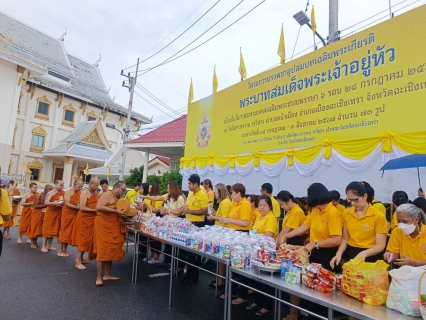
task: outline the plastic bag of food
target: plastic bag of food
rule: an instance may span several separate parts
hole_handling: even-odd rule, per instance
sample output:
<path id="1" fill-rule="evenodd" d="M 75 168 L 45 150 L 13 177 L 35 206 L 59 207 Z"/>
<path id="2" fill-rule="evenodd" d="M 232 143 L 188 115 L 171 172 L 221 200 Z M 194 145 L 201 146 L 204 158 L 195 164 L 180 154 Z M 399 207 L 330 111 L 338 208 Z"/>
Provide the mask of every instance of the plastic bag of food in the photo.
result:
<path id="1" fill-rule="evenodd" d="M 282 244 L 276 252 L 276 257 L 280 259 L 292 259 L 293 263 L 296 264 L 306 265 L 309 264 L 309 253 L 301 246 L 297 246 L 285 244 Z"/>
<path id="2" fill-rule="evenodd" d="M 386 306 L 391 309 L 395 310 L 405 315 L 417 317 L 421 316 L 419 307 L 418 290 L 418 285 L 420 277 L 426 269 L 426 266 L 419 267 L 403 266 L 401 268 L 392 270 L 389 273 L 392 278 L 391 284 L 390 284 L 388 297 L 386 302 Z M 422 285 L 426 287 L 426 277 L 422 281 Z"/>
<path id="3" fill-rule="evenodd" d="M 374 263 L 365 262 L 361 259 L 357 258 L 351 260 L 343 265 L 342 291 L 347 294 L 370 305 L 382 305 L 386 303 L 389 288 L 388 271 L 388 264 L 381 260 Z"/>

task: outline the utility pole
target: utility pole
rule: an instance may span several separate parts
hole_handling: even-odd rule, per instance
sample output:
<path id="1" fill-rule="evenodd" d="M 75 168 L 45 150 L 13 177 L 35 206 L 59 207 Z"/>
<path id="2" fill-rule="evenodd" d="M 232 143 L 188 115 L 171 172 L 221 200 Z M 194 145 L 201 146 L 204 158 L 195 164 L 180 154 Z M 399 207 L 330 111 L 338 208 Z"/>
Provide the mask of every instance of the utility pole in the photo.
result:
<path id="1" fill-rule="evenodd" d="M 338 40 L 338 4 L 339 0 L 329 0 L 329 44 L 330 44 Z"/>
<path id="2" fill-rule="evenodd" d="M 129 140 L 130 128 L 131 117 L 133 101 L 134 91 L 137 81 L 139 63 L 139 59 L 138 57 L 136 68 L 136 72 L 134 77 L 130 76 L 129 72 L 127 76 L 121 70 L 121 75 L 128 78 L 129 84 L 130 85 L 126 85 L 124 80 L 122 86 L 128 88 L 130 93 L 130 94 L 127 117 L 126 124 L 126 128 L 123 129 L 124 133 L 124 136 L 122 150 L 122 157 L 120 175 L 119 181 L 124 181 L 124 176 L 126 165 L 125 167 L 126 157 L 126 148 L 124 144 L 125 141 Z"/>

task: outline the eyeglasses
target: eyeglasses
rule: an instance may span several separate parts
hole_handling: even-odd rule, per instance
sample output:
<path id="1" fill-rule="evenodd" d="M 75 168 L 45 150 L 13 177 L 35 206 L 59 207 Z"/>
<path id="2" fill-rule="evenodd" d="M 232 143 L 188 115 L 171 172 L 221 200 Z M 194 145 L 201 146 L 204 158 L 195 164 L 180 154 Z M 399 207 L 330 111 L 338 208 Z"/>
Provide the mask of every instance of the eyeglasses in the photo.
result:
<path id="1" fill-rule="evenodd" d="M 124 188 L 121 188 L 120 186 L 120 189 L 124 192 L 128 191 Z"/>
<path id="2" fill-rule="evenodd" d="M 350 203 L 357 204 L 360 198 L 352 199 L 347 198 L 346 200 Z"/>

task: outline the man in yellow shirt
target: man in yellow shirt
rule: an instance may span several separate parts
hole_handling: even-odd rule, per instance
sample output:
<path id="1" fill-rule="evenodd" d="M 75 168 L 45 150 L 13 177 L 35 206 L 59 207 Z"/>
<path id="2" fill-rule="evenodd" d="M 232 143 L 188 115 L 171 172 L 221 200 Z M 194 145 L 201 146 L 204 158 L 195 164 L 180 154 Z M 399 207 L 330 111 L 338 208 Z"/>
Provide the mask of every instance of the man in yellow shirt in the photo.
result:
<path id="1" fill-rule="evenodd" d="M 336 208 L 339 212 L 341 215 L 345 210 L 346 208 L 341 204 L 340 203 L 341 197 L 340 199 L 340 194 L 339 192 L 335 190 L 331 190 L 330 192 L 331 200 L 332 198 L 332 203 Z"/>
<path id="2" fill-rule="evenodd" d="M 205 192 L 200 189 L 200 177 L 196 174 L 192 174 L 188 179 L 188 188 L 191 193 L 188 198 L 187 204 L 183 206 L 180 210 L 185 214 L 187 219 L 190 219 L 193 224 L 199 227 L 203 227 L 205 224 L 205 218 L 208 211 L 208 198 Z M 185 282 L 186 284 L 198 282 L 199 269 L 188 265 L 187 272 L 185 276 Z M 201 257 L 187 251 L 188 263 L 192 264 L 196 266 L 200 266 L 201 261 Z"/>
<path id="3" fill-rule="evenodd" d="M 261 195 L 266 195 L 270 197 L 272 202 L 272 211 L 274 215 L 277 219 L 278 220 L 281 215 L 281 210 L 280 206 L 278 202 L 272 195 L 273 190 L 273 186 L 269 183 L 264 183 L 261 187 Z"/>
<path id="4" fill-rule="evenodd" d="M 99 196 L 100 195 L 105 192 L 109 190 L 110 190 L 109 187 L 109 183 L 107 179 L 102 179 L 101 181 L 100 179 L 100 183 L 101 191 L 99 192 Z"/>
<path id="5" fill-rule="evenodd" d="M 134 190 L 132 190 L 128 191 L 125 198 L 131 202 L 133 204 L 135 204 L 135 200 L 136 196 L 140 193 L 141 184 L 138 183 L 134 185 Z"/>

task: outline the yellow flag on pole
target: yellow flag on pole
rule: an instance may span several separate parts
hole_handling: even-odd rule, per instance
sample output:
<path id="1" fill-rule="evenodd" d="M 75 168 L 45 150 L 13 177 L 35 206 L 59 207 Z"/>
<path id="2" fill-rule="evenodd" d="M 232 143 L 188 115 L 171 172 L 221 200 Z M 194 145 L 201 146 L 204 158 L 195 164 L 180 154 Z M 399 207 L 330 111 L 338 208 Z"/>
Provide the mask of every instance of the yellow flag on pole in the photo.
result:
<path id="1" fill-rule="evenodd" d="M 188 101 L 188 105 L 191 104 L 194 99 L 194 95 L 193 88 L 192 77 L 191 79 L 189 92 Z"/>
<path id="2" fill-rule="evenodd" d="M 240 60 L 239 69 L 238 69 L 241 76 L 241 81 L 243 81 L 247 76 L 247 71 L 245 65 L 245 63 L 243 57 L 241 47 L 240 50 Z"/>
<path id="3" fill-rule="evenodd" d="M 24 159 L 22 165 L 22 169 L 25 174 L 27 167 L 26 160 L 26 156 L 24 156 Z"/>
<path id="4" fill-rule="evenodd" d="M 314 6 L 312 6 L 311 15 L 311 24 L 314 37 L 316 32 L 317 26 L 315 18 L 315 15 Z"/>
<path id="5" fill-rule="evenodd" d="M 130 171 L 134 169 L 133 163 L 131 163 L 130 170 Z"/>
<path id="6" fill-rule="evenodd" d="M 213 93 L 216 93 L 218 88 L 218 84 L 219 86 L 217 76 L 215 71 L 215 67 L 214 66 L 213 82 Z"/>
<path id="7" fill-rule="evenodd" d="M 85 170 L 85 174 L 86 176 L 89 175 L 89 166 L 87 162 Z"/>
<path id="8" fill-rule="evenodd" d="M 280 63 L 283 64 L 285 63 L 286 56 L 285 51 L 285 43 L 284 36 L 283 25 L 281 31 L 281 32 L 278 49 L 277 53 L 280 57 Z"/>
<path id="9" fill-rule="evenodd" d="M 111 169 L 111 165 L 108 165 L 108 171 L 107 175 L 110 176 L 112 175 Z"/>

